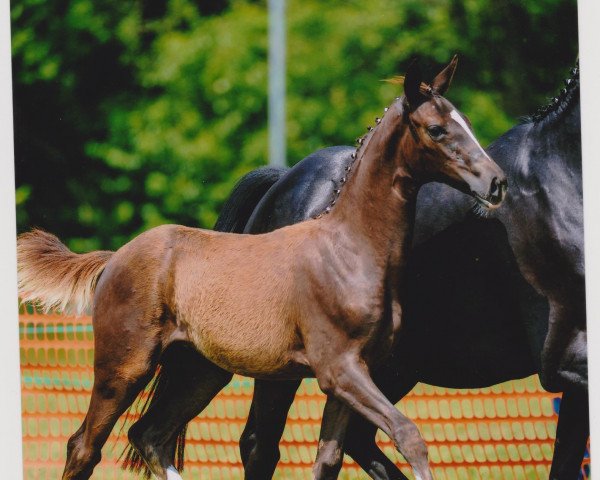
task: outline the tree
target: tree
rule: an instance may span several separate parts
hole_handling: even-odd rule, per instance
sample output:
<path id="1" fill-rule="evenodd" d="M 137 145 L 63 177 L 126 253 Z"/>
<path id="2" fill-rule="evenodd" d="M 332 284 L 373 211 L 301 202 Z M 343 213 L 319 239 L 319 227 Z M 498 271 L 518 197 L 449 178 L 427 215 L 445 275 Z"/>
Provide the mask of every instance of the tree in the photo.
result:
<path id="1" fill-rule="evenodd" d="M 132 2 L 73 0 L 50 2 L 15 0 L 12 5 L 18 227 L 21 231 L 36 225 L 59 234 L 73 249 L 116 248 L 141 231 L 161 223 L 172 222 L 211 227 L 232 186 L 241 175 L 267 161 L 267 11 L 263 2 L 237 0 Z M 401 0 L 344 1 L 288 0 L 288 83 L 287 112 L 288 160 L 291 165 L 319 147 L 351 143 L 399 92 L 398 88 L 380 80 L 402 73 L 412 56 L 419 55 L 431 74 L 457 52 L 461 55 L 457 76 L 448 97 L 469 116 L 482 143 L 488 143 L 554 94 L 577 55 L 577 13 L 575 0 Z"/>

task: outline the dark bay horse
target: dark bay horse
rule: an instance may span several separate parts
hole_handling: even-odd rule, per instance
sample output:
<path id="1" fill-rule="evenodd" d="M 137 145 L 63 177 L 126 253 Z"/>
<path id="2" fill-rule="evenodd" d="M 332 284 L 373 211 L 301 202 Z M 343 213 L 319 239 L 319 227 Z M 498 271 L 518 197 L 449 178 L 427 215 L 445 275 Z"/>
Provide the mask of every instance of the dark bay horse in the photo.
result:
<path id="1" fill-rule="evenodd" d="M 177 363 L 166 367 L 161 393 L 129 431 L 129 439 L 150 473 L 162 480 L 181 478 L 173 465 L 178 438 L 187 423 L 229 382 L 232 372 L 268 380 L 316 377 L 322 390 L 328 394 L 314 470 L 315 478 L 336 478 L 341 464 L 343 439 L 352 410 L 387 433 L 420 479 L 431 479 L 426 446 L 414 424 L 392 405 L 371 380 L 370 369 L 387 356 L 401 324 L 402 276 L 410 243 L 418 190 L 423 184 L 437 179 L 471 195 L 484 208 L 499 208 L 506 190 L 506 176 L 478 144 L 463 116 L 443 96 L 456 69 L 456 56 L 430 85 L 423 84 L 416 63 L 409 66 L 404 83 L 404 96 L 395 100 L 375 127 L 363 138 L 332 199 L 318 218 L 260 235 L 237 235 L 166 224 L 145 232 L 115 252 L 94 252 L 77 255 L 67 249 L 54 235 L 35 230 L 18 237 L 19 290 L 24 300 L 36 300 L 44 306 L 92 306 L 95 341 L 94 380 L 90 405 L 82 426 L 69 440 L 63 479 L 88 479 L 100 459 L 101 449 L 115 422 L 150 380 L 168 347 L 184 343 L 198 358 L 192 372 Z M 181 369 L 191 376 L 168 375 Z"/>
<path id="2" fill-rule="evenodd" d="M 392 402 L 397 402 L 418 382 L 456 388 L 484 387 L 539 372 L 544 389 L 563 392 L 551 475 L 553 479 L 577 479 L 589 432 L 583 254 L 583 234 L 579 82 L 577 66 L 559 96 L 524 123 L 511 129 L 487 149 L 508 174 L 512 185 L 506 204 L 495 213 L 496 219 L 481 220 L 469 213 L 472 206 L 468 198 L 440 184 L 428 184 L 419 191 L 413 248 L 405 273 L 404 328 L 392 355 L 374 375 L 377 383 Z M 330 147 L 312 154 L 291 169 L 262 168 L 241 179 L 222 211 L 215 230 L 259 233 L 310 218 L 325 207 L 338 187 L 336 179 L 351 161 L 352 147 Z M 278 442 L 298 383 L 256 381 L 250 417 L 240 443 L 247 479 L 270 478 L 279 458 Z M 374 444 L 375 427 L 354 416 L 346 438 L 346 451 L 375 479 L 405 478 Z M 252 215 L 250 205 L 261 199 Z"/>

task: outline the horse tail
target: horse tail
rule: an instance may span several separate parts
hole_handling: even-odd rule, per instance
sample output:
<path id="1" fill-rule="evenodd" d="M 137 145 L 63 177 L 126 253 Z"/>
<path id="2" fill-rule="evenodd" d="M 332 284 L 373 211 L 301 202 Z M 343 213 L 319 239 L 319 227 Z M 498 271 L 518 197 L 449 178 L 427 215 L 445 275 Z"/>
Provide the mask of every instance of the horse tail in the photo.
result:
<path id="1" fill-rule="evenodd" d="M 113 252 L 107 251 L 98 251 L 82 254 L 77 254 L 68 249 L 56 236 L 38 229 L 20 235 L 17 240 L 18 283 L 19 293 L 22 302 L 32 301 L 47 311 L 56 308 L 62 310 L 74 310 L 77 315 L 86 311 L 92 304 L 94 291 L 98 280 Z"/>
<path id="2" fill-rule="evenodd" d="M 242 233 L 252 213 L 259 202 L 270 188 L 274 184 L 287 172 L 288 168 L 278 167 L 262 167 L 248 173 L 240 179 L 233 189 L 228 199 L 223 206 L 219 216 L 213 228 L 216 231 Z"/>

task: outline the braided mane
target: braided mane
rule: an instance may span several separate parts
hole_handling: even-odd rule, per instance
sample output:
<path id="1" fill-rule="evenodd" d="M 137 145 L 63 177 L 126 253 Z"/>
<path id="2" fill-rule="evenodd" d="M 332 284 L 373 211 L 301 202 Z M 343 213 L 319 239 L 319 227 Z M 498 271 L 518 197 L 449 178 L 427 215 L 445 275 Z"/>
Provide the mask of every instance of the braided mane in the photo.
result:
<path id="1" fill-rule="evenodd" d="M 556 118 L 565 111 L 579 92 L 579 61 L 577 61 L 575 66 L 570 70 L 570 77 L 564 80 L 564 86 L 558 95 L 552 98 L 549 104 L 539 108 L 533 115 L 525 118 L 525 122 L 537 124 L 545 123 Z"/>
<path id="2" fill-rule="evenodd" d="M 320 213 L 312 217 L 313 219 L 317 219 L 327 214 L 329 214 L 336 203 L 342 188 L 348 182 L 348 177 L 352 171 L 354 165 L 358 158 L 361 148 L 365 142 L 373 133 L 376 127 L 381 123 L 381 117 L 375 117 L 375 127 L 369 126 L 367 128 L 367 133 L 361 136 L 356 139 L 357 146 L 355 150 L 351 155 L 351 161 L 345 168 L 343 177 L 337 181 L 335 189 L 333 191 L 333 197 L 326 208 Z M 384 115 L 389 110 L 389 106 L 384 109 Z M 402 82 L 405 77 L 393 77 L 396 78 L 402 78 Z M 397 101 L 400 97 L 396 97 Z"/>

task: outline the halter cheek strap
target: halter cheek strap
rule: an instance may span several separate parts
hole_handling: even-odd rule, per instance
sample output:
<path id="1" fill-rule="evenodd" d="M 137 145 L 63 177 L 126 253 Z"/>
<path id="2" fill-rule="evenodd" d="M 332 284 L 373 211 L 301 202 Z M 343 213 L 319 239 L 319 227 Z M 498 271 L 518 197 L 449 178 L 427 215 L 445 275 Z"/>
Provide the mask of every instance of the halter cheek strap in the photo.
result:
<path id="1" fill-rule="evenodd" d="M 403 104 L 403 111 L 404 119 L 408 125 L 411 133 L 415 142 L 419 143 L 420 139 L 418 135 L 417 130 L 415 125 L 410 118 L 409 113 L 410 107 L 405 97 Z M 421 85 L 422 92 L 430 96 L 434 97 L 439 95 L 435 89 L 428 85 L 424 86 L 424 84 Z"/>
<path id="2" fill-rule="evenodd" d="M 408 110 L 404 110 L 404 119 L 407 124 L 415 142 L 417 143 L 421 142 L 417 132 L 416 127 L 410 118 L 408 114 Z"/>

